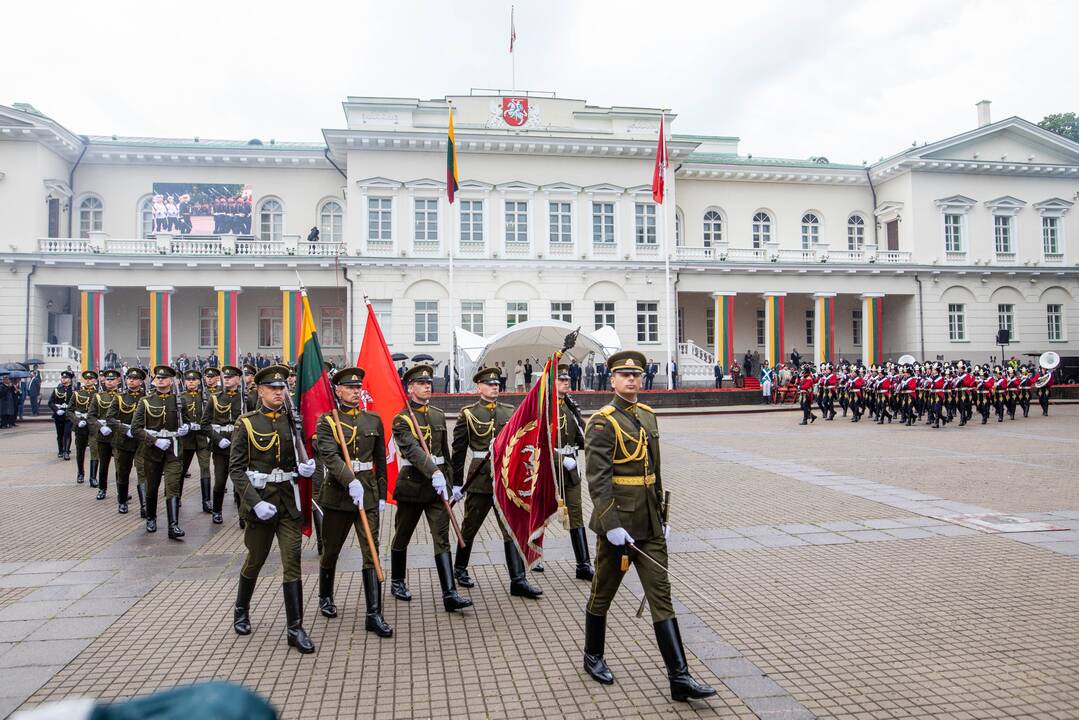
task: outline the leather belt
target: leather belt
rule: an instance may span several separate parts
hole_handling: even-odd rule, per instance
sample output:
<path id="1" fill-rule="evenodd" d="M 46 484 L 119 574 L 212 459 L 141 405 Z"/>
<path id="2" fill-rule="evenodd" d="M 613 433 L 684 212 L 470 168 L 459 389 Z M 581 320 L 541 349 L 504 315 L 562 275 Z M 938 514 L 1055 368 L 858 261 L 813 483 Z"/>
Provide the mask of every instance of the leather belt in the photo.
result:
<path id="1" fill-rule="evenodd" d="M 374 462 L 365 462 L 357 460 L 351 460 L 352 472 L 357 472 L 368 471 L 373 470 L 374 466 Z"/>
<path id="2" fill-rule="evenodd" d="M 275 468 L 268 473 L 249 470 L 245 472 L 254 488 L 261 490 L 268 484 L 276 484 L 290 482 L 297 476 L 297 473 L 285 471 L 279 468 Z"/>
<path id="3" fill-rule="evenodd" d="M 398 461 L 400 467 L 407 467 L 413 464 L 404 457 L 400 457 Z M 445 460 L 443 456 L 431 456 L 433 460 L 436 465 L 441 465 L 445 464 Z"/>
<path id="4" fill-rule="evenodd" d="M 489 454 L 489 450 L 484 450 L 480 451 L 472 450 L 472 460 L 482 460 L 487 458 Z"/>
<path id="5" fill-rule="evenodd" d="M 220 434 L 225 433 L 232 433 L 236 427 L 232 424 L 226 425 L 211 424 L 211 428 L 216 432 Z"/>
<path id="6" fill-rule="evenodd" d="M 560 455 L 565 456 L 572 457 L 576 457 L 577 454 L 577 450 L 576 446 L 563 446 L 555 448 L 555 452 Z"/>
<path id="7" fill-rule="evenodd" d="M 642 476 L 613 476 L 612 481 L 614 485 L 635 486 L 649 486 L 655 484 L 656 478 L 654 474 L 649 474 Z"/>

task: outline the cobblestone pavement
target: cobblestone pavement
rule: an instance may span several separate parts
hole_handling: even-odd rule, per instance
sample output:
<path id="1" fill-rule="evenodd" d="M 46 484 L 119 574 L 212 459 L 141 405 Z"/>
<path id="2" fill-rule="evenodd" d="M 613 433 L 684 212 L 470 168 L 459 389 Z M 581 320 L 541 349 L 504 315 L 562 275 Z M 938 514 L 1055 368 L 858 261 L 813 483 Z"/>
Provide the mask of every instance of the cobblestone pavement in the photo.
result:
<path id="1" fill-rule="evenodd" d="M 313 539 L 305 540 L 303 559 L 306 623 L 319 652 L 303 657 L 285 646 L 279 559 L 271 554 L 252 603 L 253 635 L 241 639 L 231 630 L 231 606 L 244 549 L 231 502 L 226 503 L 226 525 L 214 527 L 199 509 L 197 470 L 186 486 L 183 543 L 144 533 L 137 513 L 117 515 L 114 490 L 100 503 L 89 486 L 74 484 L 74 463 L 54 459 L 51 427 L 26 425 L 0 434 L 0 453 L 8 462 L 0 489 L 0 715 L 68 696 L 123 698 L 213 677 L 238 681 L 268 697 L 286 717 L 618 718 L 1079 718 L 1079 425 L 1079 406 L 1054 406 L 1052 416 L 938 430 L 835 421 L 798 428 L 795 413 L 662 417 L 664 480 L 673 493 L 671 555 L 676 599 L 692 672 L 721 691 L 715 700 L 691 705 L 670 702 L 662 664 L 648 620 L 634 618 L 640 587 L 632 571 L 610 615 L 607 655 L 618 682 L 610 688 L 592 683 L 580 670 L 583 610 L 589 585 L 575 580 L 566 531 L 555 521 L 549 534 L 546 572 L 531 578 L 546 590 L 540 602 L 509 598 L 499 533 L 490 517 L 473 555 L 475 608 L 451 615 L 442 612 L 429 537 L 421 523 L 409 555 L 410 604 L 387 599 L 386 618 L 397 630 L 391 641 L 365 633 L 358 546 L 351 540 L 338 567 L 339 618 L 329 621 L 317 614 L 317 557 Z M 1005 533 L 975 529 L 959 515 L 1009 514 L 1052 526 Z"/>

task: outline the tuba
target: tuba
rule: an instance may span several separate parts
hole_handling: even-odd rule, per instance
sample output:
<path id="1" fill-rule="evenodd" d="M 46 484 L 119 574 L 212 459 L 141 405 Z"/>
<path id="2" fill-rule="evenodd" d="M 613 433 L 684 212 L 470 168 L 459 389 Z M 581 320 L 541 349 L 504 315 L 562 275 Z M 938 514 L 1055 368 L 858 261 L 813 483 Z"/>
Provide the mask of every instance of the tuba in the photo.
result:
<path id="1" fill-rule="evenodd" d="M 898 365 L 912 365 L 916 362 L 916 358 L 910 354 L 903 354 L 898 360 Z"/>
<path id="2" fill-rule="evenodd" d="M 1048 351 L 1039 356 L 1039 366 L 1047 372 L 1039 377 L 1034 386 L 1039 389 L 1047 385 L 1051 379 L 1052 371 L 1060 365 L 1060 357 L 1055 351 Z"/>

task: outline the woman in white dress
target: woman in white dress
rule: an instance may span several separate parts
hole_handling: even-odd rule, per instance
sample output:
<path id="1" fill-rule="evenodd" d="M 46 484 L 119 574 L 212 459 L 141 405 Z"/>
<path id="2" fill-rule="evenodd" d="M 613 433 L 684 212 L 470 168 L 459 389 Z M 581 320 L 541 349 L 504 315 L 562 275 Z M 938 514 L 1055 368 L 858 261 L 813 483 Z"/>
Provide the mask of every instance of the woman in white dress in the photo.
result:
<path id="1" fill-rule="evenodd" d="M 523 392 L 525 388 L 524 369 L 522 362 L 519 359 L 515 367 L 514 380 L 514 387 L 515 391 Z"/>

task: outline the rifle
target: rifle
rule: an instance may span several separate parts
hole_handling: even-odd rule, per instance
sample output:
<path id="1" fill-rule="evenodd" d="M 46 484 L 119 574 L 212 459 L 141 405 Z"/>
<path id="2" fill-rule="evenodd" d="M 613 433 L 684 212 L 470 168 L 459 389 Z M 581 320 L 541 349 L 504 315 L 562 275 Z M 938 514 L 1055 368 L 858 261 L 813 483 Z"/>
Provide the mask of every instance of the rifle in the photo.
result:
<path id="1" fill-rule="evenodd" d="M 663 506 L 661 510 L 661 517 L 663 525 L 666 526 L 668 522 L 671 498 L 671 491 L 665 491 L 664 496 Z M 636 613 L 636 617 L 642 617 L 647 599 L 646 595 L 641 600 L 640 604 Z"/>

